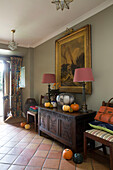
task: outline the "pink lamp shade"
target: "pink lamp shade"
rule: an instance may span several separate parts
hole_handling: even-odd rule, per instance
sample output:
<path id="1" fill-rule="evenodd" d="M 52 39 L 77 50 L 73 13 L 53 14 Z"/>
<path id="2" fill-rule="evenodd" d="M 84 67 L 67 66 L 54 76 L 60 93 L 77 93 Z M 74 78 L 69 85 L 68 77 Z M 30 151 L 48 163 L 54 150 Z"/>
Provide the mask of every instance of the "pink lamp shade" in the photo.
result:
<path id="1" fill-rule="evenodd" d="M 93 74 L 92 73 L 92 69 L 90 68 L 77 68 L 79 69 L 75 69 L 74 77 L 73 82 L 87 82 L 94 81 Z"/>
<path id="2" fill-rule="evenodd" d="M 56 78 L 55 74 L 43 74 L 42 84 L 43 83 L 56 83 Z"/>

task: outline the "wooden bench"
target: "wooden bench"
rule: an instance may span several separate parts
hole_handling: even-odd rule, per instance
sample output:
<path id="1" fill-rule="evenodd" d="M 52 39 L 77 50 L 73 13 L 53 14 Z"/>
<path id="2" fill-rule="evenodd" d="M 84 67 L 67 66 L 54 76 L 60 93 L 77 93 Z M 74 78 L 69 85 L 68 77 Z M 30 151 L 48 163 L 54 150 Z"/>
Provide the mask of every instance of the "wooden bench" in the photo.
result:
<path id="1" fill-rule="evenodd" d="M 110 149 L 110 169 L 113 170 L 113 135 L 107 132 L 97 129 L 93 129 L 89 130 L 86 130 L 84 133 L 84 158 L 86 158 L 87 154 L 87 140 L 88 138 L 98 142 L 102 144 L 102 146 L 108 146 Z M 108 103 L 103 102 L 102 101 L 102 105 L 104 106 Z M 113 107 L 113 104 L 111 103 L 110 102 L 110 107 Z M 106 153 L 105 148 L 104 149 L 104 153 Z"/>
<path id="2" fill-rule="evenodd" d="M 111 170 L 113 170 L 113 135 L 111 135 L 111 134 L 101 130 L 95 129 L 90 129 L 92 130 L 88 130 L 84 132 L 84 158 L 86 158 L 87 154 L 87 138 L 89 138 L 95 141 L 99 142 L 104 145 L 110 147 L 110 166 Z"/>

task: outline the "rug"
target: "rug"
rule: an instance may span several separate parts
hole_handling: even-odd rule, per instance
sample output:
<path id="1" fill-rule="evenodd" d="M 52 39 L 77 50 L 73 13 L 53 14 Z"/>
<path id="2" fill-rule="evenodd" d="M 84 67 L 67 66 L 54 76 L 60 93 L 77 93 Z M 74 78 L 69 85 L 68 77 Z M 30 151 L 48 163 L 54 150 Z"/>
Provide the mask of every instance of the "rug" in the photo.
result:
<path id="1" fill-rule="evenodd" d="M 27 121 L 26 118 L 22 117 L 16 117 L 18 118 L 13 117 L 9 117 L 3 122 L 10 124 L 15 124 L 23 122 L 26 122 Z"/>

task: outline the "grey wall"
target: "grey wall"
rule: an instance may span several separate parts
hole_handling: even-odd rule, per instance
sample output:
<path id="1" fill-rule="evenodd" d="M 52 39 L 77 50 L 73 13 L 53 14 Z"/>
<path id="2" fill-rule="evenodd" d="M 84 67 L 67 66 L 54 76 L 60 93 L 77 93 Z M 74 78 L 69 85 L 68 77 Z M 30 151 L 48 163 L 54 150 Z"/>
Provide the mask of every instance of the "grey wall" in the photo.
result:
<path id="1" fill-rule="evenodd" d="M 113 4 L 112 6 L 91 17 L 83 22 L 73 27 L 74 29 L 75 30 L 84 26 L 88 24 L 91 24 L 91 32 L 92 38 L 91 36 L 92 48 L 92 68 L 94 76 L 95 81 L 92 83 L 92 87 L 93 91 L 92 90 L 92 95 L 88 95 L 87 98 L 88 109 L 98 110 L 101 104 L 102 100 L 106 100 L 106 102 L 109 98 L 113 97 L 113 75 L 112 77 L 113 69 Z M 34 97 L 39 101 L 40 96 L 41 94 L 45 94 L 47 91 L 47 85 L 41 83 L 43 73 L 55 73 L 55 40 L 56 40 L 64 35 L 62 34 L 61 34 L 57 36 L 39 46 L 34 49 Z M 80 104 L 81 102 L 82 94 L 78 95 L 76 95 L 77 100 Z"/>

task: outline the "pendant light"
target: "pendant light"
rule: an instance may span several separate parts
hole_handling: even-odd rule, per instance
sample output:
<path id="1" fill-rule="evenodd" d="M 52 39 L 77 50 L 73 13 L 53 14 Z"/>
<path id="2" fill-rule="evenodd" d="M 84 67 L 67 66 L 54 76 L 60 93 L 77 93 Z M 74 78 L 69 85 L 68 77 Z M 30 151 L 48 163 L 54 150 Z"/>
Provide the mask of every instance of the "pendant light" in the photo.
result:
<path id="1" fill-rule="evenodd" d="M 13 51 L 17 49 L 17 44 L 14 40 L 14 36 L 15 30 L 13 30 L 15 29 L 11 30 L 12 35 L 12 39 L 9 43 L 8 48 Z"/>

